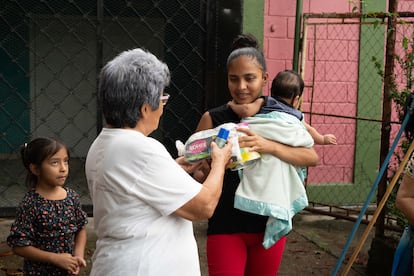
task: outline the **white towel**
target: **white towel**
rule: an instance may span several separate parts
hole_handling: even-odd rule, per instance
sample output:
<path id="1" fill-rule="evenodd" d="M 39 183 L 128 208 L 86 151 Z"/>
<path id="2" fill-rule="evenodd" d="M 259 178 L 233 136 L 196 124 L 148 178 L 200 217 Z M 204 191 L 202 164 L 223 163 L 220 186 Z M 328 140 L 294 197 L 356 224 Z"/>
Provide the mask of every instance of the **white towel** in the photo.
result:
<path id="1" fill-rule="evenodd" d="M 289 233 L 292 228 L 292 219 L 295 214 L 306 207 L 308 203 L 306 192 L 303 183 L 304 179 L 302 173 L 302 169 L 291 164 L 285 162 L 270 154 L 262 154 L 262 158 L 249 164 L 243 169 L 241 181 L 236 191 L 234 207 L 244 211 L 262 215 L 269 216 L 266 227 L 263 245 L 265 248 L 269 248 L 279 239 Z M 275 111 L 265 114 L 259 114 L 253 117 L 247 117 L 241 121 L 249 123 L 249 128 L 256 134 L 268 139 L 277 141 L 284 144 L 297 147 L 312 147 L 314 142 L 311 136 L 306 130 L 303 124 L 295 117 L 289 114 L 282 112 Z"/>

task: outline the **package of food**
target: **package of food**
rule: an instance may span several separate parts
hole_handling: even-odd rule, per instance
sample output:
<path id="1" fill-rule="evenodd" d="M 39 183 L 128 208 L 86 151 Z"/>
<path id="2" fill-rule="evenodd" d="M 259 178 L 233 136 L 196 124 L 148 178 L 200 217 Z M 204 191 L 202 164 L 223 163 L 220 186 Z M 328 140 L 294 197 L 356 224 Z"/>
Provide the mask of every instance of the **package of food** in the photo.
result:
<path id="1" fill-rule="evenodd" d="M 245 163 L 261 157 L 259 153 L 251 151 L 247 148 L 239 148 L 238 137 L 245 134 L 237 131 L 237 127 L 249 127 L 246 123 L 237 124 L 231 123 L 225 123 L 213 129 L 210 129 L 197 132 L 190 136 L 188 140 L 183 144 L 179 141 L 175 141 L 179 156 L 184 156 L 187 162 L 194 163 L 210 157 L 211 148 L 210 147 L 211 142 L 215 140 L 218 133 L 221 128 L 227 129 L 229 132 L 228 140 L 232 142 L 232 152 L 230 169 L 235 170 L 241 169 Z"/>
<path id="2" fill-rule="evenodd" d="M 236 162 L 242 159 L 241 158 L 240 151 L 238 147 L 237 137 L 236 124 L 232 123 L 227 123 L 219 126 L 213 129 L 209 129 L 197 132 L 190 136 L 188 140 L 183 145 L 180 141 L 176 141 L 176 145 L 178 152 L 178 156 L 184 156 L 187 162 L 194 163 L 199 161 L 210 157 L 211 150 L 210 145 L 212 141 L 215 141 L 220 129 L 224 129 L 228 131 L 228 135 L 227 140 L 231 141 L 233 145 L 232 151 L 233 153 L 231 158 Z"/>
<path id="3" fill-rule="evenodd" d="M 258 159 L 261 158 L 261 154 L 246 147 L 242 148 L 239 147 L 240 153 L 240 157 L 242 158 L 236 162 L 232 162 L 230 165 L 230 169 L 233 170 L 238 170 L 243 168 L 243 167 L 251 162 L 253 162 Z M 249 128 L 248 123 L 244 122 L 242 123 L 237 124 L 237 128 Z M 237 132 L 237 136 L 245 136 L 246 134 L 242 132 L 238 131 Z"/>

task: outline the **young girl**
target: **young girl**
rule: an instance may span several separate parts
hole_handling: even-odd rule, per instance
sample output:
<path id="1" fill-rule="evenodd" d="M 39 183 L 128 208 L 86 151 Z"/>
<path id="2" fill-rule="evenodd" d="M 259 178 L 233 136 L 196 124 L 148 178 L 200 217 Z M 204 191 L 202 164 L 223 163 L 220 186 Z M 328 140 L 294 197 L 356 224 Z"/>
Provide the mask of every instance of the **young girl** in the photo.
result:
<path id="1" fill-rule="evenodd" d="M 24 275 L 77 275 L 82 267 L 87 267 L 84 258 L 84 252 L 87 235 L 84 227 L 87 223 L 87 215 L 81 208 L 79 195 L 69 188 L 63 187 L 69 171 L 69 152 L 65 145 L 55 140 L 47 138 L 38 138 L 21 147 L 21 155 L 23 163 L 28 172 L 26 178 L 26 183 L 30 188 L 19 205 L 15 221 L 12 225 L 7 241 L 9 246 L 13 248 L 14 253 L 24 258 Z"/>

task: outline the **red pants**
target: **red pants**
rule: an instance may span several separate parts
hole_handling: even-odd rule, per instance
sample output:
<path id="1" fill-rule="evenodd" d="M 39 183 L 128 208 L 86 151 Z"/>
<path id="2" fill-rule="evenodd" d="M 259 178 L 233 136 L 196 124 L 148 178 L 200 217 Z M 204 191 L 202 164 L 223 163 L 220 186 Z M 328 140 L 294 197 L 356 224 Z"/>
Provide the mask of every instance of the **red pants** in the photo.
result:
<path id="1" fill-rule="evenodd" d="M 264 233 L 237 233 L 235 234 L 230 234 L 208 235 L 207 240 L 207 255 L 209 276 L 276 276 L 281 262 L 286 239 L 286 237 L 282 238 L 269 249 L 265 249 L 262 244 Z"/>

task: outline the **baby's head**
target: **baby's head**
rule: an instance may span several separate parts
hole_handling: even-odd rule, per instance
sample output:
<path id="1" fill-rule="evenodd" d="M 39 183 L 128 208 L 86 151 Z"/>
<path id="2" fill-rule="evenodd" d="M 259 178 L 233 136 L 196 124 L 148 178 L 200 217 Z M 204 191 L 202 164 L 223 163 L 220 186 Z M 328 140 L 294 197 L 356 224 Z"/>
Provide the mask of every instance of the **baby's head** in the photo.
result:
<path id="1" fill-rule="evenodd" d="M 293 107 L 298 108 L 299 106 L 299 100 L 302 95 L 304 88 L 304 82 L 298 73 L 294 71 L 290 70 L 285 70 L 278 73 L 272 82 L 271 89 L 271 96 L 277 99 L 281 99 L 292 105 Z"/>

